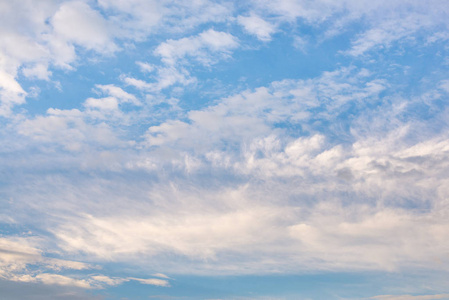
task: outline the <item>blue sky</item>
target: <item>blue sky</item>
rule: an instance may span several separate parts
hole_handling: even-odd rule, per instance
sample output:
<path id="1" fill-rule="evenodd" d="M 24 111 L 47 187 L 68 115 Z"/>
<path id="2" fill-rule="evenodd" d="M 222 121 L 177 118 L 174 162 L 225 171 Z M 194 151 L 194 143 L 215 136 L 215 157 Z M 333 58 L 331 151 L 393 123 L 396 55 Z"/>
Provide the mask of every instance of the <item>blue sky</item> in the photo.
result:
<path id="1" fill-rule="evenodd" d="M 449 7 L 444 0 L 417 1 L 411 0 L 367 1 L 363 0 L 153 1 L 149 0 L 45 1 L 0 1 L 0 289 L 1 299 L 224 299 L 345 299 L 418 300 L 449 299 L 449 91 Z"/>

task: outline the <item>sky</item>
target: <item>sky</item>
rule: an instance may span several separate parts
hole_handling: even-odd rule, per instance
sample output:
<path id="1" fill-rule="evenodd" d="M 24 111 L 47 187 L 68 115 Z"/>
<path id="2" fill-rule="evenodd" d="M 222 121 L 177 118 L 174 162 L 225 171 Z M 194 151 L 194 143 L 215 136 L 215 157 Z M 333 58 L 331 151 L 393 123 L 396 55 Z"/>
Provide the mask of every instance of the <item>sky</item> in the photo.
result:
<path id="1" fill-rule="evenodd" d="M 77 300 L 203 299 L 214 300 L 307 300 L 311 299 L 420 300 L 449 299 L 449 6 L 446 0 L 250 0 L 242 1 L 182 0 L 0 0 L 0 299 L 5 300 Z"/>

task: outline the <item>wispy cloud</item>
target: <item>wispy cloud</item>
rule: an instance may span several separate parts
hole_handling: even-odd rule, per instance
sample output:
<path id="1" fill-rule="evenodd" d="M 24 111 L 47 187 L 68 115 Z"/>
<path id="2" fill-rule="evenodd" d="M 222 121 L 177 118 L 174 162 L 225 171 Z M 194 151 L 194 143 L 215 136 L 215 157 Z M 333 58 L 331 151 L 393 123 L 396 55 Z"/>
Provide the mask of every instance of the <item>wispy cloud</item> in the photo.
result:
<path id="1" fill-rule="evenodd" d="M 256 273 L 264 270 L 281 271 L 302 269 L 365 270 L 397 270 L 408 265 L 433 266 L 432 259 L 443 259 L 444 254 L 430 245 L 441 244 L 448 224 L 434 209 L 444 208 L 446 166 L 443 162 L 449 150 L 444 134 L 432 134 L 416 142 L 410 137 L 421 124 L 407 119 L 399 121 L 396 116 L 403 115 L 407 108 L 394 109 L 397 103 L 380 103 L 379 95 L 388 85 L 384 80 L 372 77 L 365 69 L 340 69 L 307 81 L 284 81 L 226 98 L 204 109 L 189 111 L 187 121 L 173 120 L 149 128 L 141 149 L 130 144 L 128 155 L 120 160 L 109 158 L 126 175 L 142 169 L 148 174 L 132 185 L 126 177 L 114 180 L 96 179 L 82 182 L 83 191 L 76 191 L 71 201 L 65 195 L 67 190 L 77 190 L 67 177 L 59 176 L 57 188 L 53 178 L 33 178 L 31 182 L 53 192 L 40 201 L 41 210 L 55 205 L 62 196 L 67 198 L 60 214 L 68 217 L 55 219 L 51 230 L 64 252 L 102 260 L 123 261 L 151 261 L 156 257 L 155 269 L 160 269 L 160 262 L 170 272 L 191 272 Z M 335 115 L 365 107 L 366 103 L 379 103 L 380 119 L 373 123 L 370 115 L 360 114 L 346 131 L 340 128 L 321 133 L 315 125 L 316 120 L 335 121 Z M 275 126 L 279 122 L 309 124 L 308 130 L 315 133 L 304 136 L 286 136 L 286 130 Z M 199 180 L 206 169 L 233 177 L 232 181 L 220 180 L 219 187 L 212 178 L 192 187 L 190 180 Z M 161 258 L 167 253 L 172 253 L 189 264 L 195 262 L 195 270 Z M 88 200 L 94 197 L 107 197 L 109 205 L 108 214 Z M 157 175 L 163 183 L 157 185 L 146 182 L 146 178 L 162 169 L 167 173 Z M 90 163 L 81 157 L 84 168 L 95 170 L 97 161 Z M 347 141 L 332 140 L 333 133 L 348 135 Z M 394 120 L 389 127 L 376 127 L 386 120 Z M 130 98 L 121 90 L 114 90 L 119 97 Z M 74 212 L 69 216 L 61 213 L 68 207 Z M 284 254 L 279 260 L 271 258 L 280 251 Z M 28 129 L 43 130 L 37 123 Z M 407 210 L 411 205 L 424 211 Z M 232 257 L 239 257 L 238 264 L 234 263 Z M 372 134 L 367 136 L 363 133 L 369 129 Z M 53 137 L 46 142 L 57 143 Z M 429 200 L 434 208 L 429 210 Z M 52 124 L 47 131 L 56 128 Z"/>

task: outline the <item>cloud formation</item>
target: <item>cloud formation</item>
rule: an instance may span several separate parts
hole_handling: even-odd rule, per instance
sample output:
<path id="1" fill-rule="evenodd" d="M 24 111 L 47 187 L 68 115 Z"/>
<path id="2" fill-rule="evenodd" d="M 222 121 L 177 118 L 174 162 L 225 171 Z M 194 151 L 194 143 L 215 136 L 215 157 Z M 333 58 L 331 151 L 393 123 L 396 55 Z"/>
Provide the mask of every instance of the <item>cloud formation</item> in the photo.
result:
<path id="1" fill-rule="evenodd" d="M 0 117 L 3 125 L 0 129 L 0 227 L 0 278 L 19 288 L 26 283 L 33 290 L 53 291 L 61 298 L 66 290 L 74 300 L 83 296 L 82 290 L 109 290 L 118 285 L 141 284 L 153 292 L 160 288 L 182 294 L 178 289 L 187 286 L 177 276 L 259 276 L 339 272 L 397 274 L 428 272 L 447 275 L 449 174 L 448 75 L 448 11 L 443 0 L 433 0 L 425 4 L 418 1 L 315 1 L 289 0 L 236 2 L 232 1 L 48 1 L 36 3 L 26 0 L 0 3 Z M 366 299 L 445 299 L 447 291 L 429 276 L 422 287 L 378 290 L 379 296 L 360 291 Z M 11 294 L 11 300 L 22 294 Z"/>
<path id="2" fill-rule="evenodd" d="M 161 259 L 168 252 L 196 263 L 196 269 L 189 272 L 258 273 L 266 269 L 290 272 L 297 269 L 374 270 L 395 270 L 413 265 L 437 267 L 436 260 L 445 265 L 444 253 L 447 222 L 440 214 L 445 208 L 447 166 L 444 162 L 449 148 L 444 133 L 419 137 L 415 128 L 424 126 L 406 119 L 391 121 L 408 109 L 405 103 L 382 103 L 379 95 L 387 86 L 384 80 L 372 78 L 365 70 L 342 69 L 324 73 L 314 80 L 274 82 L 269 88 L 264 87 L 234 95 L 204 109 L 188 112 L 186 121 L 172 120 L 149 128 L 142 143 L 137 147 L 128 142 L 131 154 L 117 161 L 116 151 L 105 157 L 105 164 L 127 176 L 121 178 L 87 182 L 80 178 L 84 191 L 77 191 L 74 197 L 67 198 L 66 191 L 77 189 L 65 176 L 59 176 L 57 188 L 53 183 L 54 178 L 32 178 L 31 186 L 38 185 L 51 192 L 35 209 L 44 213 L 46 207 L 54 207 L 61 197 L 66 199 L 59 215 L 68 208 L 74 212 L 64 219 L 54 219 L 51 232 L 64 252 L 105 260 L 124 261 Z M 316 122 L 338 122 L 337 115 L 364 108 L 367 103 L 379 103 L 382 119 L 368 122 L 372 116 L 363 114 L 353 120 L 349 129 L 332 128 L 326 133 L 320 133 Z M 22 127 L 22 134 L 54 143 L 58 140 L 54 134 L 46 137 L 35 130 L 49 133 L 57 129 L 56 124 L 68 122 L 57 114 L 32 123 L 27 120 Z M 79 139 L 77 148 L 67 143 L 66 150 L 79 151 L 84 170 L 96 170 L 98 161 L 90 163 L 84 158 L 86 139 Z M 291 124 L 300 123 L 310 134 L 295 137 L 275 125 L 281 122 Z M 73 128 L 87 137 L 95 133 L 95 127 L 87 127 L 80 115 L 88 113 L 77 110 L 76 115 L 80 120 Z M 110 86 L 98 86 L 119 99 L 135 99 L 124 91 Z M 99 207 L 91 202 L 92 197 L 107 197 L 109 205 L 108 213 L 103 213 Z M 126 178 L 139 171 L 148 172 L 145 177 L 131 185 Z M 164 261 L 165 268 L 171 272 L 187 272 L 185 268 Z M 147 177 L 163 169 L 166 173 L 157 175 L 159 184 L 145 183 Z M 202 176 L 203 171 L 217 174 L 206 180 Z M 348 140 L 334 140 L 335 134 L 348 136 Z M 234 179 L 225 182 L 219 174 L 226 174 Z M 392 126 L 376 128 L 389 119 Z M 202 180 L 202 184 L 192 186 L 191 180 Z M 282 258 L 272 259 L 279 252 L 283 253 Z M 237 264 L 233 263 L 233 257 L 240 257 Z M 370 130 L 372 135 L 364 136 L 365 130 Z M 124 201 L 130 206 L 123 211 Z M 99 138 L 91 138 L 98 144 Z M 155 270 L 161 265 L 153 264 Z M 44 122 L 52 122 L 43 127 Z"/>

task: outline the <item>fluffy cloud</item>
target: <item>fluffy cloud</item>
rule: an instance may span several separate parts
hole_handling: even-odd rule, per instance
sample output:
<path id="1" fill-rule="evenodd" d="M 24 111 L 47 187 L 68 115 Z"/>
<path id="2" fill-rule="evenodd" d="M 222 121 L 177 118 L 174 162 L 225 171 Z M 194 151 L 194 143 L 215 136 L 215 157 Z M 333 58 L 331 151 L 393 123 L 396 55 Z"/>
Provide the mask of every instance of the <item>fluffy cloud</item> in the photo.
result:
<path id="1" fill-rule="evenodd" d="M 203 32 L 196 36 L 185 38 L 178 40 L 169 40 L 161 44 L 155 49 L 154 54 L 160 56 L 163 62 L 169 65 L 172 65 L 187 56 L 193 57 L 201 63 L 208 65 L 213 63 L 213 58 L 209 55 L 217 53 L 222 56 L 228 54 L 230 50 L 235 49 L 238 45 L 237 39 L 229 33 L 220 32 L 210 29 Z"/>
<path id="2" fill-rule="evenodd" d="M 99 92 L 104 94 L 108 97 L 100 98 L 89 98 L 85 100 L 84 106 L 88 109 L 97 109 L 101 111 L 113 111 L 119 109 L 119 103 L 121 107 L 125 104 L 130 104 L 134 106 L 140 106 L 142 105 L 135 95 L 129 94 L 119 87 L 112 85 L 95 85 Z"/>
<path id="3" fill-rule="evenodd" d="M 106 11 L 112 13 L 110 19 L 117 34 L 122 37 L 130 37 L 136 39 L 144 39 L 151 31 L 161 20 L 163 16 L 163 4 L 158 1 L 146 1 L 142 0 L 122 1 L 101 0 L 97 3 Z"/>
<path id="4" fill-rule="evenodd" d="M 259 40 L 264 41 L 271 41 L 271 36 L 276 30 L 275 26 L 259 17 L 253 14 L 247 17 L 243 16 L 239 16 L 238 19 L 239 24 L 241 24 L 248 33 L 255 35 Z"/>
<path id="5" fill-rule="evenodd" d="M 3 25 L 2 35 L 9 38 L 3 40 L 0 44 L 0 75 L 2 76 L 1 97 L 3 115 L 8 115 L 11 108 L 15 105 L 24 103 L 26 93 L 17 81 L 19 68 L 23 66 L 22 73 L 26 77 L 49 80 L 51 73 L 48 69 L 52 65 L 62 68 L 71 68 L 71 64 L 76 60 L 75 45 L 101 52 L 111 52 L 117 49 L 112 40 L 112 35 L 107 29 L 107 23 L 100 14 L 89 7 L 86 3 L 79 1 L 58 3 L 53 1 L 44 2 L 37 4 L 26 1 L 21 3 L 15 2 L 5 3 L 0 7 Z M 16 20 L 11 20 L 12 16 Z"/>
<path id="6" fill-rule="evenodd" d="M 112 52 L 117 49 L 111 40 L 112 33 L 109 32 L 107 23 L 98 11 L 93 10 L 90 6 L 85 3 L 80 1 L 78 2 L 75 1 L 62 4 L 52 18 L 52 22 L 54 29 L 54 33 L 56 37 L 60 37 L 65 40 L 82 46 L 88 49 L 93 49 L 102 52 Z"/>
<path id="7" fill-rule="evenodd" d="M 189 111 L 185 120 L 170 120 L 150 127 L 141 144 L 127 144 L 128 155 L 118 160 L 112 158 L 111 162 L 119 165 L 117 178 L 79 178 L 76 184 L 63 174 L 53 177 L 31 176 L 22 188 L 21 201 L 27 202 L 39 186 L 46 190 L 30 209 L 41 213 L 50 207 L 59 211 L 60 218 L 50 218 L 52 233 L 63 253 L 103 261 L 145 263 L 151 268 L 174 272 L 235 274 L 303 270 L 399 270 L 406 267 L 435 268 L 446 265 L 444 237 L 447 233 L 448 224 L 441 214 L 445 209 L 447 194 L 447 158 L 449 154 L 446 130 L 432 134 L 432 124 L 416 122 L 412 103 L 393 94 L 388 102 L 378 96 L 388 88 L 388 83 L 363 69 L 342 68 L 309 80 L 286 80 L 224 98 L 203 109 Z M 52 110 L 46 118 L 23 122 L 22 134 L 56 144 L 54 129 L 78 121 L 77 130 L 87 138 L 97 127 L 87 126 L 83 115 L 89 112 Z M 107 85 L 96 88 L 118 102 L 128 103 L 136 98 L 119 88 Z M 83 163 L 83 170 L 96 171 L 96 165 L 85 160 L 86 149 L 78 148 L 81 154 L 72 158 Z M 363 111 L 346 128 L 334 127 L 349 112 Z M 107 198 L 109 206 L 105 211 L 91 199 Z M 291 131 L 276 124 L 301 124 L 301 131 Z M 445 111 L 435 112 L 434 121 L 445 118 Z M 365 110 L 366 105 L 378 106 L 375 113 Z M 163 259 L 168 253 L 177 259 Z M 443 81 L 434 85 L 440 91 Z M 322 130 L 323 124 L 330 124 L 326 130 Z M 109 279 L 113 283 L 120 279 Z"/>
<path id="8" fill-rule="evenodd" d="M 161 31 L 178 32 L 182 32 L 193 28 L 204 23 L 213 22 L 225 22 L 232 13 L 232 6 L 228 3 L 219 3 L 212 1 L 150 1 L 142 0 L 122 1 L 100 0 L 99 4 L 102 9 L 111 14 L 110 20 L 114 26 L 118 36 L 124 38 L 131 38 L 137 40 L 142 40 L 152 33 Z"/>
<path id="9" fill-rule="evenodd" d="M 35 119 L 27 120 L 20 124 L 18 129 L 20 134 L 41 142 L 61 145 L 66 149 L 72 151 L 78 151 L 92 142 L 101 144 L 105 146 L 117 145 L 121 143 L 108 125 L 104 123 L 93 124 L 85 120 L 83 112 L 76 109 L 70 110 L 49 109 L 46 116 L 39 116 Z M 115 103 L 115 98 L 106 98 L 104 99 L 88 101 L 87 105 L 91 107 L 111 109 L 109 102 Z"/>
<path id="10" fill-rule="evenodd" d="M 25 97 L 27 94 L 16 80 L 15 80 L 13 75 L 0 70 L 0 95 L 1 99 L 0 114 L 2 116 L 6 116 L 10 114 L 10 110 L 14 105 L 21 104 L 25 102 Z"/>
<path id="11" fill-rule="evenodd" d="M 167 66 L 160 66 L 162 67 L 157 67 L 155 71 L 156 75 L 154 76 L 155 82 L 148 82 L 138 79 L 130 77 L 124 77 L 123 80 L 125 84 L 129 85 L 141 90 L 156 93 L 161 91 L 167 88 L 177 84 L 184 86 L 196 83 L 196 78 L 192 77 L 189 72 L 185 69 L 181 67 Z"/>
<path id="12" fill-rule="evenodd" d="M 181 16 L 186 30 L 205 22 L 225 20 L 225 16 L 229 16 L 231 10 L 228 6 L 206 1 L 199 1 L 188 5 L 182 1 L 174 3 L 169 1 L 161 3 L 152 1 L 99 1 L 99 6 L 94 8 L 84 1 L 48 1 L 36 4 L 28 1 L 5 3 L 1 5 L 0 10 L 2 17 L 2 29 L 1 33 L 4 38 L 0 43 L 0 115 L 9 116 L 13 107 L 24 103 L 27 93 L 19 83 L 18 77 L 22 75 L 31 79 L 50 80 L 52 73 L 51 68 L 73 69 L 78 57 L 79 49 L 91 50 L 98 55 L 110 55 L 121 49 L 117 40 L 140 41 L 153 33 L 152 29 L 159 25 L 158 30 L 171 30 L 170 24 L 174 22 L 178 23 Z M 214 51 L 223 46 L 221 53 L 225 53 L 230 44 L 236 43 L 232 36 L 216 32 L 212 30 L 201 34 L 199 44 L 203 43 L 205 47 Z M 212 61 L 205 59 L 204 63 Z"/>
<path id="13" fill-rule="evenodd" d="M 196 78 L 191 76 L 188 70 L 182 65 L 189 65 L 186 58 L 195 60 L 198 63 L 209 66 L 215 63 L 219 60 L 229 56 L 230 52 L 239 46 L 238 39 L 231 34 L 210 29 L 195 36 L 188 37 L 177 40 L 170 39 L 158 45 L 153 54 L 161 58 L 163 65 L 155 67 L 139 62 L 138 63 L 141 68 L 145 72 L 154 72 L 154 82 L 148 82 L 127 76 L 123 78 L 124 82 L 139 89 L 151 92 L 157 92 L 177 84 L 184 86 L 192 84 L 196 82 Z"/>
<path id="14" fill-rule="evenodd" d="M 394 43 L 400 41 L 413 42 L 414 38 L 421 36 L 424 31 L 439 30 L 443 27 L 443 31 L 447 31 L 447 11 L 444 7 L 444 3 L 440 0 L 431 1 L 425 5 L 418 1 L 360 1 L 348 0 L 331 2 L 324 0 L 320 1 L 286 0 L 278 0 L 274 1 L 253 1 L 254 10 L 271 17 L 276 16 L 279 22 L 286 22 L 290 23 L 298 21 L 315 26 L 328 25 L 324 38 L 340 34 L 349 28 L 352 23 L 362 20 L 366 23 L 367 29 L 362 31 L 353 42 L 352 48 L 347 51 L 348 54 L 356 56 L 364 54 L 372 50 L 390 46 Z"/>
<path id="15" fill-rule="evenodd" d="M 249 144 L 251 139 L 268 136 L 272 133 L 276 134 L 281 131 L 273 125 L 283 122 L 300 123 L 306 127 L 309 121 L 320 119 L 330 121 L 330 114 L 336 116 L 347 108 L 350 103 L 357 103 L 362 106 L 369 101 L 376 102 L 379 94 L 385 87 L 385 83 L 381 80 L 376 79 L 372 80 L 362 71 L 344 68 L 333 72 L 326 72 L 319 78 L 313 81 L 295 81 L 289 80 L 273 83 L 270 88 L 261 87 L 251 91 L 247 91 L 224 99 L 216 105 L 212 105 L 202 110 L 188 112 L 188 121 L 171 120 L 157 126 L 153 126 L 148 129 L 147 140 L 148 145 L 166 145 L 175 146 L 179 149 L 189 149 L 196 148 L 200 152 L 219 149 L 226 149 L 228 145 L 233 148 L 244 143 Z M 354 85 L 346 82 L 348 78 L 354 81 Z"/>
<path id="16" fill-rule="evenodd" d="M 220 23 L 237 21 L 249 33 L 257 36 L 259 40 L 268 41 L 278 25 L 300 20 L 313 25 L 328 24 L 326 36 L 334 36 L 354 20 L 366 20 L 367 26 L 353 40 L 351 48 L 343 51 L 354 56 L 363 55 L 371 50 L 390 46 L 397 41 L 412 41 L 423 33 L 436 28 L 440 30 L 435 36 L 444 36 L 447 27 L 445 15 L 444 3 L 439 0 L 434 0 L 428 5 L 423 5 L 415 1 L 384 1 L 373 3 L 364 0 L 363 5 L 358 1 L 343 1 L 330 3 L 326 1 L 255 1 L 248 12 L 233 19 L 233 6 L 229 3 L 216 3 L 208 1 L 198 1 L 191 3 L 165 1 L 161 2 L 136 0 L 127 2 L 102 0 L 96 8 L 83 1 L 47 2 L 32 6 L 26 2 L 19 8 L 17 3 L 6 3 L 2 5 L 2 35 L 6 37 L 0 45 L 0 92 L 2 107 L 0 111 L 3 116 L 9 116 L 13 107 L 24 103 L 28 92 L 19 84 L 18 77 L 22 75 L 31 79 L 50 80 L 52 75 L 52 68 L 73 69 L 80 48 L 90 50 L 97 54 L 105 55 L 113 53 L 135 41 L 142 41 L 152 33 L 188 31 L 197 26 L 210 22 Z M 176 39 L 169 39 L 157 47 L 153 54 L 161 57 L 162 61 L 170 65 L 190 57 L 202 64 L 210 66 L 239 46 L 239 41 L 230 33 L 209 29 L 198 35 Z M 152 85 L 150 90 L 158 91 L 176 83 L 186 85 L 196 81 L 186 69 L 158 66 L 157 85 Z M 19 12 L 12 20 L 10 16 L 12 12 Z M 265 21 L 269 15 L 271 22 Z"/>

